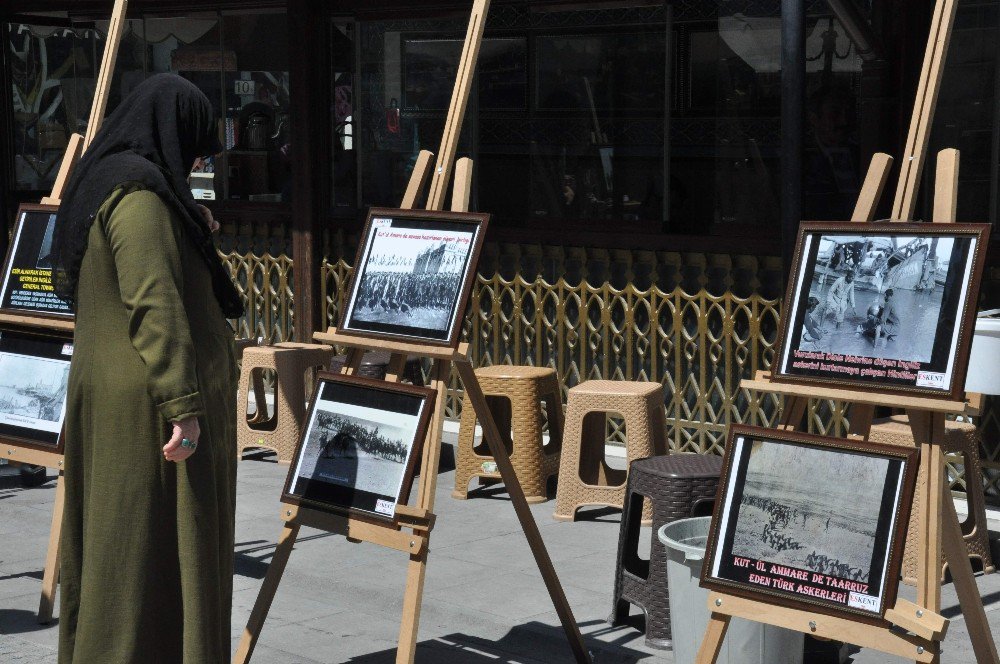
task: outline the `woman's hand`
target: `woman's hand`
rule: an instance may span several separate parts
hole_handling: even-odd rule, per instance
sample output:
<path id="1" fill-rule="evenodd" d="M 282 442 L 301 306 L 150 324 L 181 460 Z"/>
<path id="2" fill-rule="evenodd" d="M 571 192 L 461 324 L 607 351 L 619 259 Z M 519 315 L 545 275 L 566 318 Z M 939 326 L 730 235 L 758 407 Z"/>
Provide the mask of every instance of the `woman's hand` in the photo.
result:
<path id="1" fill-rule="evenodd" d="M 200 434 L 200 427 L 197 417 L 192 416 L 172 423 L 173 429 L 172 437 L 163 447 L 164 456 L 167 461 L 178 462 L 183 461 L 195 453 Z M 187 447 L 182 446 L 183 438 L 191 442 L 191 446 Z"/>
<path id="2" fill-rule="evenodd" d="M 200 204 L 196 204 L 209 228 L 210 232 L 214 233 L 219 230 L 220 224 L 216 221 L 215 221 L 211 210 L 205 206 Z"/>

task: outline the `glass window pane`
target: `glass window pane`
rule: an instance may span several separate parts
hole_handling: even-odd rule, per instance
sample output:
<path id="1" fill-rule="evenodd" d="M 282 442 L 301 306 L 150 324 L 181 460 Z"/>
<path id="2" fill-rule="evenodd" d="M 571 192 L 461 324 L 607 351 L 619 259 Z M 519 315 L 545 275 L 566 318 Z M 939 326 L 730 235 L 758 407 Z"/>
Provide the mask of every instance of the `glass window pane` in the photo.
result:
<path id="1" fill-rule="evenodd" d="M 288 60 L 288 35 L 286 14 L 229 14 L 223 17 L 223 57 L 226 64 L 222 79 L 222 96 L 224 100 L 226 167 L 229 198 L 261 202 L 286 202 L 291 198 L 290 151 L 290 106 Z"/>
<path id="2" fill-rule="evenodd" d="M 11 95 L 14 180 L 13 185 L 16 190 L 47 191 L 51 189 L 70 134 L 85 131 L 90 108 L 96 74 L 95 61 L 95 36 L 93 30 L 77 30 L 47 25 L 5 24 L 5 44 Z"/>

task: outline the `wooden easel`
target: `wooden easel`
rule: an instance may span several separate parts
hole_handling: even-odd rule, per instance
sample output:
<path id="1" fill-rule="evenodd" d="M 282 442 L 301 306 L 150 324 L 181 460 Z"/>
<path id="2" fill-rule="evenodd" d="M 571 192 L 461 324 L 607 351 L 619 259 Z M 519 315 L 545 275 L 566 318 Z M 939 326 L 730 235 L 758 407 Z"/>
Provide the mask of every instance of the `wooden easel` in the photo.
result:
<path id="1" fill-rule="evenodd" d="M 314 335 L 316 341 L 349 348 L 342 374 L 356 374 L 366 349 L 391 353 L 386 380 L 398 383 L 408 356 L 431 359 L 431 387 L 437 391 L 434 414 L 424 444 L 415 504 L 397 507 L 395 524 L 383 525 L 369 521 L 317 511 L 306 507 L 283 503 L 280 514 L 285 523 L 271 563 L 233 660 L 237 664 L 247 664 L 252 654 L 299 531 L 303 525 L 345 535 L 351 543 L 368 542 L 409 554 L 409 561 L 396 663 L 410 664 L 414 661 L 431 532 L 435 523 L 434 504 L 449 376 L 453 363 L 482 426 L 485 439 L 490 448 L 577 662 L 590 664 L 591 659 L 544 544 L 468 356 L 468 344 L 460 344 L 457 350 L 421 344 L 370 339 L 338 333 L 334 328 Z M 489 0 L 475 0 L 454 91 L 426 203 L 426 210 L 443 210 L 453 163 L 455 172 L 451 211 L 468 211 L 471 189 L 472 161 L 466 157 L 455 162 L 458 139 L 479 51 Z M 400 207 L 413 208 L 430 174 L 431 152 L 421 150 Z"/>
<path id="2" fill-rule="evenodd" d="M 809 399 L 827 399 L 851 404 L 849 437 L 868 438 L 876 406 L 906 409 L 915 445 L 920 448 L 916 505 L 918 513 L 917 603 L 899 599 L 885 613 L 885 620 L 907 633 L 816 612 L 782 607 L 718 592 L 710 592 L 708 606 L 712 614 L 697 657 L 698 664 L 715 664 L 731 617 L 739 617 L 798 631 L 824 639 L 842 641 L 921 662 L 936 664 L 950 621 L 941 615 L 942 545 L 968 628 L 978 663 L 1000 663 L 974 577 L 951 496 L 946 491 L 944 457 L 941 446 L 944 441 L 946 414 L 965 412 L 967 403 L 938 398 L 897 396 L 851 390 L 776 383 L 761 371 L 753 380 L 744 380 L 740 386 L 753 392 L 783 395 L 786 401 L 778 426 L 783 429 L 797 429 L 807 412 Z M 917 190 L 956 6 L 956 0 L 937 1 L 893 209 L 893 220 L 912 219 Z M 955 222 L 957 198 L 958 150 L 945 150 L 939 153 L 932 222 L 948 223 Z M 893 160 L 887 154 L 875 154 L 851 220 L 862 223 L 872 220 Z"/>
<path id="3" fill-rule="evenodd" d="M 70 136 L 51 194 L 41 199 L 42 204 L 59 205 L 69 179 L 76 164 L 97 133 L 103 120 L 114 67 L 123 31 L 128 0 L 116 0 L 109 24 L 108 33 L 85 138 L 76 132 Z M 17 442 L 0 439 L 5 458 L 10 461 L 41 466 L 58 470 L 55 499 L 37 620 L 43 625 L 51 621 L 59 575 L 58 563 L 65 496 L 62 455 L 18 446 Z M 74 328 L 74 322 L 29 315 L 0 314 L 0 328 L 10 327 L 31 330 L 46 330 L 72 335 Z"/>

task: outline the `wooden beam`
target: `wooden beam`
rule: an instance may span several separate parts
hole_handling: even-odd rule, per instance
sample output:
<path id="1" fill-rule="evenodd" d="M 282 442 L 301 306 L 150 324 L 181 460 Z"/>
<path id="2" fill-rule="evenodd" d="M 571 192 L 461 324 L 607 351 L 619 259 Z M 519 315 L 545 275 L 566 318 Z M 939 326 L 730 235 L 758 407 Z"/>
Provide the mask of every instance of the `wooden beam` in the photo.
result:
<path id="1" fill-rule="evenodd" d="M 294 36 L 290 44 L 290 102 L 296 110 L 291 119 L 291 141 L 296 150 L 291 168 L 292 186 L 292 255 L 294 259 L 293 297 L 294 309 L 294 340 L 304 342 L 309 340 L 313 332 L 322 329 L 326 324 L 320 277 L 323 254 L 323 225 L 328 213 L 330 181 L 329 160 L 325 157 L 331 143 L 329 121 L 329 81 L 327 24 L 317 18 L 323 11 L 322 3 L 317 0 L 288 0 L 288 33 Z"/>
<path id="2" fill-rule="evenodd" d="M 756 379 L 744 379 L 741 383 L 741 389 L 761 391 L 792 396 L 803 396 L 816 399 L 824 399 L 898 408 L 915 409 L 941 413 L 959 414 L 965 411 L 966 406 L 965 402 L 929 397 L 890 395 L 856 390 L 771 381 L 759 375 Z"/>
<path id="3" fill-rule="evenodd" d="M 462 126 L 480 49 L 490 0 L 474 0 L 463 51 L 459 64 L 455 85 L 429 192 L 426 208 L 430 210 L 442 210 L 444 205 L 448 186 L 450 182 Z"/>
<path id="4" fill-rule="evenodd" d="M 891 218 L 895 220 L 912 221 L 916 204 L 916 195 L 923 166 L 944 68 L 944 59 L 949 46 L 958 0 L 937 0 L 934 10 L 906 143 L 901 159 L 900 177 L 895 196 Z"/>
<path id="5" fill-rule="evenodd" d="M 578 664 L 591 664 L 591 657 L 585 646 L 571 609 L 520 484 L 497 425 L 494 420 L 471 364 L 467 359 L 455 363 L 465 391 L 466 398 L 475 411 L 483 431 L 483 438 L 492 454 L 536 563 Z"/>
<path id="6" fill-rule="evenodd" d="M 930 664 L 936 656 L 938 647 L 936 643 L 908 634 L 898 634 L 881 627 L 857 622 L 851 619 L 774 605 L 716 592 L 709 592 L 709 608 L 715 614 L 739 617 L 753 616 L 751 620 L 823 638 L 844 642 L 902 657 L 908 660 Z"/>
<path id="7" fill-rule="evenodd" d="M 342 333 L 331 327 L 325 332 L 317 332 L 313 334 L 313 340 L 317 343 L 322 343 L 330 345 L 381 351 L 452 361 L 463 359 L 467 357 L 468 343 L 460 343 L 457 349 L 446 347 L 427 346 L 416 342 L 392 341 L 374 339 Z"/>
<path id="8" fill-rule="evenodd" d="M 74 132 L 70 137 L 52 190 L 49 196 L 43 197 L 40 202 L 45 205 L 59 205 L 70 177 L 82 153 L 84 137 Z"/>
<path id="9" fill-rule="evenodd" d="M 950 148 L 939 151 L 938 156 L 935 183 L 934 205 L 932 219 L 933 223 L 954 223 L 957 219 L 959 161 L 960 155 L 958 149 Z"/>
<path id="10" fill-rule="evenodd" d="M 115 0 L 115 4 L 110 18 L 102 60 L 95 88 L 95 92 L 87 127 L 82 147 L 83 153 L 88 148 L 102 125 L 107 105 L 108 97 L 119 50 L 120 43 L 125 24 L 125 18 L 128 6 L 128 0 Z"/>
<path id="11" fill-rule="evenodd" d="M 947 618 L 926 608 L 904 599 L 897 599 L 895 606 L 886 610 L 885 615 L 886 620 L 893 624 L 926 640 L 940 641 L 945 638 L 950 622 Z"/>
<path id="12" fill-rule="evenodd" d="M 421 150 L 418 155 L 400 206 L 403 209 L 412 209 L 416 206 L 416 201 L 421 192 L 424 188 L 431 172 L 431 159 L 435 156 L 429 150 Z"/>
<path id="13" fill-rule="evenodd" d="M 880 199 L 891 170 L 893 159 L 890 155 L 883 153 L 876 153 L 872 159 L 857 202 L 850 221 L 859 222 L 869 222 L 874 220 Z"/>

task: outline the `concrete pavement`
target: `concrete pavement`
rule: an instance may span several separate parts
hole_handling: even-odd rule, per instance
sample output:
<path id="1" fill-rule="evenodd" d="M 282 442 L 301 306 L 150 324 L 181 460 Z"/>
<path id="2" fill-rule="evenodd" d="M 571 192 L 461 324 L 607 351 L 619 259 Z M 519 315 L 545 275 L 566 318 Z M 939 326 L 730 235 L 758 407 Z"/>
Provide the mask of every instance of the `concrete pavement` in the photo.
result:
<path id="1" fill-rule="evenodd" d="M 416 661 L 421 664 L 543 664 L 573 662 L 572 657 L 513 510 L 501 486 L 474 490 L 469 501 L 452 500 L 453 472 L 439 474 L 436 506 L 438 521 L 432 536 Z M 258 664 L 304 664 L 325 663 L 389 664 L 394 663 L 406 570 L 405 555 L 368 544 L 352 544 L 329 533 L 303 528 L 280 586 L 252 661 Z M 553 501 L 531 507 L 579 624 L 597 664 L 672 663 L 671 653 L 645 648 L 638 608 L 633 608 L 633 626 L 608 626 L 620 514 L 607 508 L 590 511 L 577 523 L 562 523 L 552 520 Z M 21 490 L 16 476 L 0 476 L 0 663 L 45 664 L 56 663 L 57 623 L 42 627 L 35 622 L 55 484 Z M 236 564 L 232 634 L 234 650 L 265 575 L 281 526 L 278 497 L 288 468 L 265 458 L 250 458 L 239 464 Z M 942 658 L 944 664 L 975 662 L 951 584 L 943 587 L 944 614 L 953 620 Z M 994 633 L 1000 635 L 1000 574 L 977 578 Z M 864 650 L 851 655 L 856 664 L 904 661 Z M 809 664 L 833 661 L 828 654 L 808 655 Z M 914 599 L 913 589 L 903 586 L 901 596 Z M 649 529 L 644 529 L 642 547 L 648 547 Z"/>

